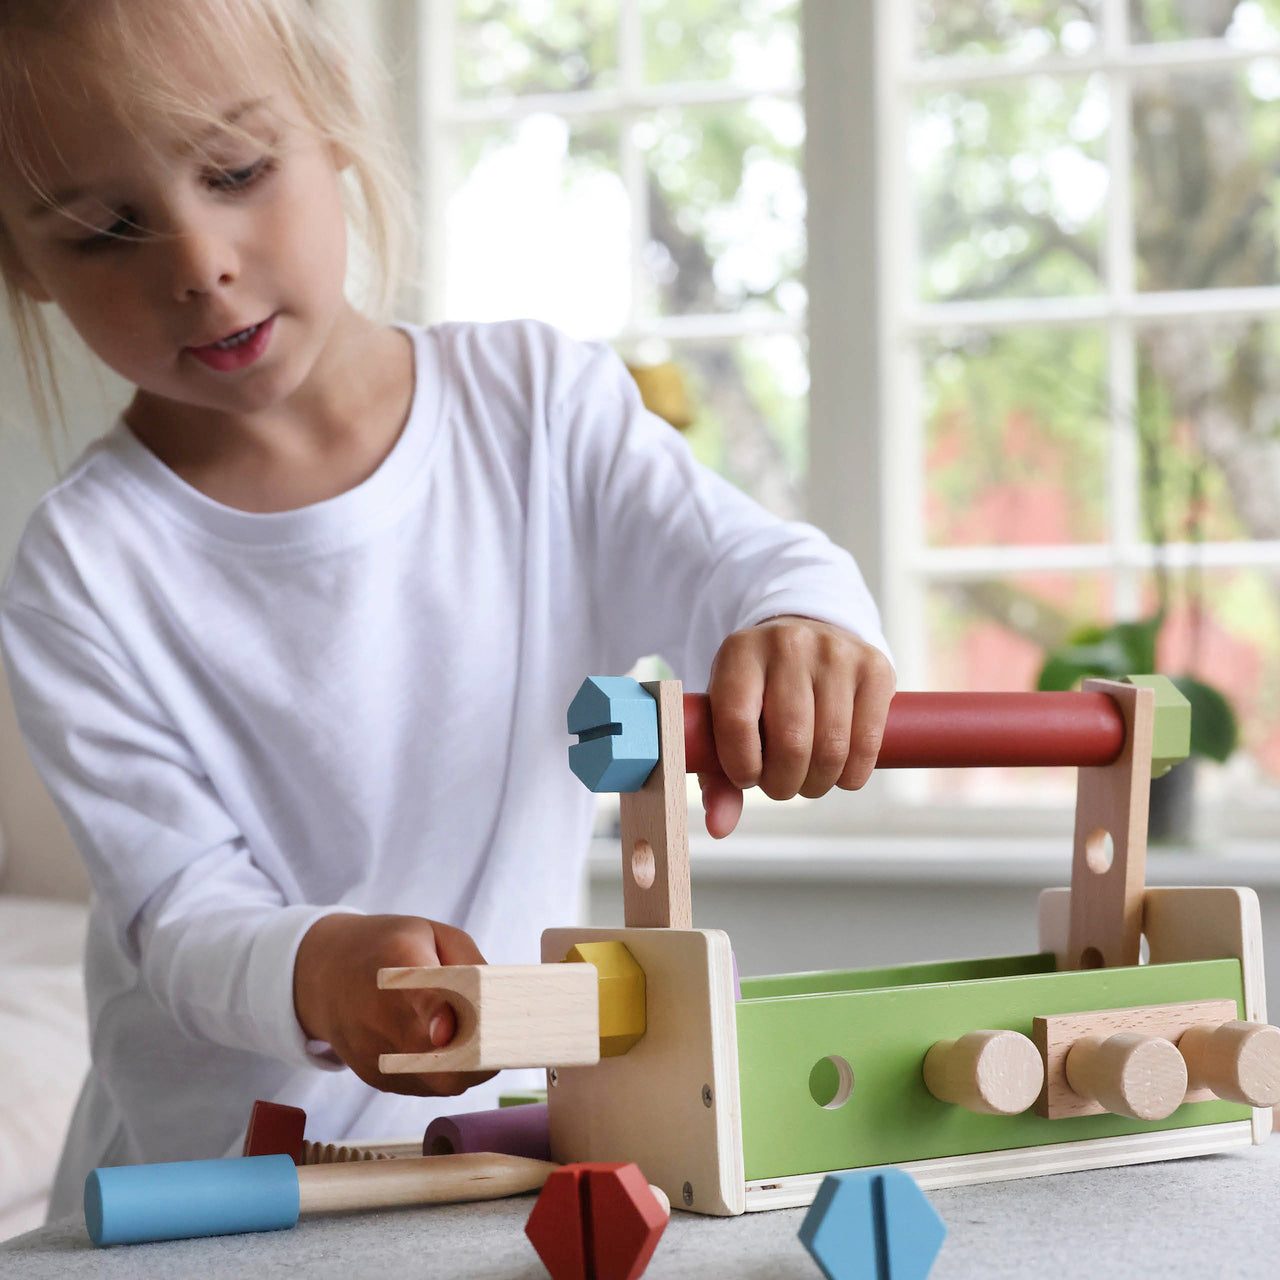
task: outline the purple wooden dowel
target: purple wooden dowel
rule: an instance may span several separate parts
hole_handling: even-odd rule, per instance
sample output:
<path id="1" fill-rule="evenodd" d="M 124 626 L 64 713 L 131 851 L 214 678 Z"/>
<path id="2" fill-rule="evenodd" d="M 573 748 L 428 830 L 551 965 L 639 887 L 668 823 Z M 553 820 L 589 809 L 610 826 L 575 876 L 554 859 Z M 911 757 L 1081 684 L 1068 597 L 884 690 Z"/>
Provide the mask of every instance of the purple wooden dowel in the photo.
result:
<path id="1" fill-rule="evenodd" d="M 426 1129 L 423 1142 L 423 1155 L 489 1152 L 525 1157 L 547 1161 L 551 1160 L 549 1134 L 548 1108 L 546 1103 L 531 1103 L 489 1110 L 437 1118 Z"/>

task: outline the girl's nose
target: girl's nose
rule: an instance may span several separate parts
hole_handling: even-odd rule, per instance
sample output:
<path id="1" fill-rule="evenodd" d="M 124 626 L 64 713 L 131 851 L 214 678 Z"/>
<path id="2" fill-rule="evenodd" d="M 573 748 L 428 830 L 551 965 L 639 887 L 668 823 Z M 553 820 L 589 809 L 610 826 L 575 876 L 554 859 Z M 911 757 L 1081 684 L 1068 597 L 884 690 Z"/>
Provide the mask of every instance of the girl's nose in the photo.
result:
<path id="1" fill-rule="evenodd" d="M 172 255 L 172 286 L 174 294 L 179 301 L 214 292 L 235 282 L 239 274 L 239 258 L 234 246 L 215 226 L 188 224 L 175 230 Z"/>

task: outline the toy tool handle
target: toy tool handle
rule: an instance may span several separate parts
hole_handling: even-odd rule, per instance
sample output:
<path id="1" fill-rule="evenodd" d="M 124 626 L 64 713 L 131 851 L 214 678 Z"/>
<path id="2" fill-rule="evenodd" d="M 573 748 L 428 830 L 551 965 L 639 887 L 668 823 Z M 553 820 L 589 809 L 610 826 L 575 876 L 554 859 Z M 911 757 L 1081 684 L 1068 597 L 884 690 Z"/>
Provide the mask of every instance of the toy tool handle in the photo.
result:
<path id="1" fill-rule="evenodd" d="M 487 1153 L 296 1167 L 290 1156 L 284 1154 L 96 1169 L 85 1182 L 85 1219 L 91 1239 L 99 1246 L 280 1229 L 293 1226 L 303 1212 L 481 1200 L 519 1194 L 541 1187 L 556 1165 L 538 1160 Z"/>
<path id="2" fill-rule="evenodd" d="M 342 1164 L 309 1165 L 298 1169 L 300 1212 L 346 1210 L 405 1205 L 464 1202 L 494 1199 L 539 1189 L 558 1166 L 552 1162 L 496 1153 L 468 1153 Z"/>
<path id="3" fill-rule="evenodd" d="M 1125 721 L 1113 698 L 1101 692 L 971 693 L 912 692 L 895 694 L 891 702 L 876 768 L 923 768 L 1055 765 L 1098 766 L 1113 763 L 1125 747 Z M 686 767 L 689 772 L 722 773 L 716 752 L 707 694 L 684 694 L 684 714 Z"/>

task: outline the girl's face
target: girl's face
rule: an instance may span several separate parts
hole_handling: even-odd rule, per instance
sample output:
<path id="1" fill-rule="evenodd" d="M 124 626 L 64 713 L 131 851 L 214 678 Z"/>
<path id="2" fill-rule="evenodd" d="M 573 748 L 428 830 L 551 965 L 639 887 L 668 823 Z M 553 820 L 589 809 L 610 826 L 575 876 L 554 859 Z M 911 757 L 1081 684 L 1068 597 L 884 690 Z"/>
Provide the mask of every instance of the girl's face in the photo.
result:
<path id="1" fill-rule="evenodd" d="M 234 414 L 253 414 L 278 405 L 304 385 L 345 304 L 346 230 L 338 170 L 331 150 L 312 135 L 279 73 L 268 65 L 250 68 L 229 91 L 225 74 L 200 62 L 189 48 L 172 50 L 184 83 L 220 124 L 169 125 L 145 144 L 114 115 L 104 90 L 78 83 L 74 97 L 57 84 L 36 78 L 22 166 L 41 180 L 37 189 L 10 159 L 0 158 L 0 215 L 17 251 L 23 285 L 36 299 L 56 302 L 91 349 L 113 370 L 145 392 L 176 402 Z"/>

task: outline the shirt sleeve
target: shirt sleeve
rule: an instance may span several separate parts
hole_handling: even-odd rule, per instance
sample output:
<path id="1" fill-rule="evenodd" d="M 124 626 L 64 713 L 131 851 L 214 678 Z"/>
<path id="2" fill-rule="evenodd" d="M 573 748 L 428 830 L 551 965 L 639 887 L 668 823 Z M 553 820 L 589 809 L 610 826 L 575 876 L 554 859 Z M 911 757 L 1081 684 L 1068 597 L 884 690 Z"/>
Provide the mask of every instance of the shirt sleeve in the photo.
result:
<path id="1" fill-rule="evenodd" d="M 611 670 L 627 670 L 639 656 L 659 652 L 691 687 L 705 687 L 714 655 L 726 635 L 774 616 L 796 613 L 841 626 L 888 654 L 877 609 L 854 559 L 812 525 L 778 519 L 695 459 L 684 437 L 643 406 L 637 387 L 616 354 L 603 345 L 580 345 L 567 361 L 573 378 L 549 412 L 550 430 L 560 438 L 576 548 L 592 569 L 591 597 L 609 603 L 600 623 L 611 647 Z"/>
<path id="2" fill-rule="evenodd" d="M 29 751 L 87 865 L 96 895 L 111 915 L 123 953 L 137 965 L 146 988 L 186 1034 L 300 1064 L 341 1066 L 327 1046 L 307 1042 L 296 1016 L 293 1000 L 293 963 L 300 940 L 314 922 L 335 908 L 287 904 L 278 885 L 262 871 L 189 747 L 135 671 L 109 648 L 109 637 L 93 638 L 37 609 L 9 599 L 0 612 L 0 636 L 17 714 Z"/>

